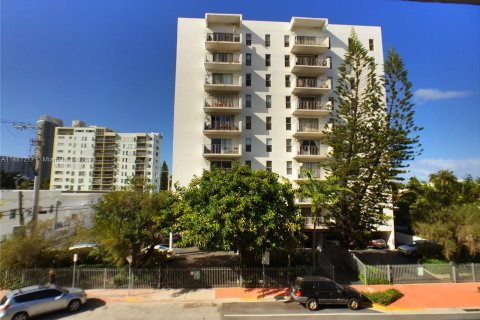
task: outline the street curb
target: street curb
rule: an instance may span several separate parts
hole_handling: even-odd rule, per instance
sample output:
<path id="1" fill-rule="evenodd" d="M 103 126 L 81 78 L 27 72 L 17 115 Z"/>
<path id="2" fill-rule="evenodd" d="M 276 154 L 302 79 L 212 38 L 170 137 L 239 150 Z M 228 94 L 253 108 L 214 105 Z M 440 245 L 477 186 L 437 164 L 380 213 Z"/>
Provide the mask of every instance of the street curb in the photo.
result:
<path id="1" fill-rule="evenodd" d="M 380 311 L 417 311 L 424 310 L 427 308 L 410 308 L 398 307 L 384 306 L 380 304 L 374 303 L 372 305 L 372 309 Z"/>

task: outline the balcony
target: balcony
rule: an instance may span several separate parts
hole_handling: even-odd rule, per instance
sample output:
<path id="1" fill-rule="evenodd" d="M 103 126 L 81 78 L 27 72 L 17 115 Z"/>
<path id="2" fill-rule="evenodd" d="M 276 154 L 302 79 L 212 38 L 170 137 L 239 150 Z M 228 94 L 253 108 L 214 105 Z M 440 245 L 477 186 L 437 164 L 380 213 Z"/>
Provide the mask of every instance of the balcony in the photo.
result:
<path id="1" fill-rule="evenodd" d="M 308 180 L 308 177 L 306 173 L 307 169 L 311 174 L 312 179 L 324 180 L 326 179 L 325 170 L 326 169 L 319 168 L 317 163 L 304 163 L 301 170 L 300 171 L 296 180 L 301 182 L 302 181 Z"/>
<path id="2" fill-rule="evenodd" d="M 240 71 L 241 69 L 240 54 L 232 53 L 207 53 L 205 59 L 205 70 L 231 71 Z"/>
<path id="3" fill-rule="evenodd" d="M 231 33 L 213 32 L 206 34 L 206 39 L 205 46 L 207 50 L 212 51 L 218 51 L 229 52 L 240 51 L 242 46 L 241 39 L 241 35 L 236 33 Z"/>
<path id="4" fill-rule="evenodd" d="M 299 116 L 321 116 L 330 114 L 331 110 L 327 107 L 323 105 L 319 99 L 311 100 L 305 100 L 301 98 L 300 98 L 297 103 L 295 110 L 293 111 L 293 115 L 298 117 Z"/>
<path id="5" fill-rule="evenodd" d="M 241 157 L 241 150 L 240 146 L 229 146 L 218 144 L 209 144 L 203 146 L 203 154 L 204 158 L 209 159 L 236 159 Z"/>
<path id="6" fill-rule="evenodd" d="M 324 58 L 320 59 L 314 56 L 301 56 L 297 58 L 295 63 L 292 68 L 291 72 L 295 74 L 312 74 L 316 75 L 324 73 L 331 68 L 331 58 Z"/>
<path id="7" fill-rule="evenodd" d="M 291 52 L 295 54 L 319 54 L 325 52 L 330 46 L 330 41 L 329 37 L 302 36 L 296 36 L 292 47 Z"/>
<path id="8" fill-rule="evenodd" d="M 242 130 L 240 121 L 207 121 L 204 123 L 204 127 L 203 134 L 209 136 L 219 136 L 223 137 L 230 136 L 235 136 L 240 134 Z"/>
<path id="9" fill-rule="evenodd" d="M 204 112 L 208 114 L 233 114 L 240 113 L 241 109 L 239 101 L 239 95 L 216 95 L 205 99 L 204 108 Z"/>
<path id="10" fill-rule="evenodd" d="M 305 146 L 300 146 L 300 148 L 296 156 L 294 156 L 294 159 L 298 161 L 303 161 L 307 162 L 316 161 L 327 159 L 327 148 L 325 145 L 324 147 L 320 146 L 320 147 L 312 145 L 303 145 Z"/>
<path id="11" fill-rule="evenodd" d="M 332 88 L 331 83 L 331 79 L 322 80 L 312 77 L 298 77 L 296 80 L 295 85 L 292 92 L 297 95 L 315 95 L 326 94 L 330 92 Z"/>
<path id="12" fill-rule="evenodd" d="M 212 92 L 240 92 L 242 88 L 241 77 L 239 76 L 234 76 L 226 74 L 214 74 L 212 75 L 208 75 L 205 80 L 205 84 L 204 87 L 205 91 Z"/>
<path id="13" fill-rule="evenodd" d="M 303 223 L 303 227 L 306 229 L 314 229 L 314 227 L 315 217 L 310 217 L 303 217 L 304 222 Z M 324 223 L 324 217 L 316 217 L 316 229 L 321 229 L 325 230 L 328 229 L 326 225 Z"/>
<path id="14" fill-rule="evenodd" d="M 295 133 L 292 135 L 296 138 L 305 138 L 303 139 L 312 138 L 319 138 L 325 135 L 324 131 L 328 131 L 330 129 L 329 128 L 328 124 L 326 129 L 324 124 L 312 123 L 304 123 L 300 122 Z"/>

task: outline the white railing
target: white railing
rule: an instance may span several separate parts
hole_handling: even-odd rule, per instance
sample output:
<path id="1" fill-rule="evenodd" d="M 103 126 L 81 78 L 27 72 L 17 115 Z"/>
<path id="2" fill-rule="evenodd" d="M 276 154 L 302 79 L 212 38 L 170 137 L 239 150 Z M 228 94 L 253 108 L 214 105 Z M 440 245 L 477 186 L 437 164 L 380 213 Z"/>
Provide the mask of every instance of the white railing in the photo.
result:
<path id="1" fill-rule="evenodd" d="M 320 46 L 329 47 L 329 37 L 325 37 L 305 36 L 296 36 L 295 39 L 295 44 L 298 45 L 303 45 Z"/>
<path id="2" fill-rule="evenodd" d="M 238 121 L 231 121 L 227 120 L 225 121 L 207 120 L 204 124 L 204 130 L 214 130 L 235 131 L 240 131 L 240 122 Z"/>
<path id="3" fill-rule="evenodd" d="M 239 147 L 237 146 L 231 147 L 233 146 L 229 146 L 218 144 L 211 144 L 207 145 L 204 145 L 204 154 L 239 154 Z"/>
<path id="4" fill-rule="evenodd" d="M 298 87 L 313 88 L 318 88 L 327 89 L 331 88 L 330 81 L 331 80 L 320 80 L 313 78 L 303 78 L 301 77 L 296 79 L 296 86 Z"/>
<path id="5" fill-rule="evenodd" d="M 239 97 L 237 96 L 228 95 L 224 96 L 216 96 L 208 98 L 205 99 L 205 105 L 203 105 L 207 108 L 239 108 Z"/>
<path id="6" fill-rule="evenodd" d="M 329 58 L 325 59 L 320 59 L 316 57 L 304 56 L 299 56 L 301 57 L 297 57 L 296 64 L 296 65 L 301 66 L 321 66 L 329 68 L 330 66 L 330 60 Z"/>
<path id="7" fill-rule="evenodd" d="M 240 34 L 232 33 L 228 33 L 214 32 L 212 33 L 207 33 L 206 36 L 206 41 L 226 42 L 240 42 Z"/>
<path id="8" fill-rule="evenodd" d="M 235 76 L 229 75 L 231 76 L 227 76 L 224 74 L 213 74 L 215 75 L 210 75 L 206 77 L 205 82 L 205 84 L 216 85 L 240 85 L 240 76 Z"/>
<path id="9" fill-rule="evenodd" d="M 239 54 L 227 53 L 207 53 L 206 55 L 205 62 L 224 63 L 240 63 L 240 56 Z"/>

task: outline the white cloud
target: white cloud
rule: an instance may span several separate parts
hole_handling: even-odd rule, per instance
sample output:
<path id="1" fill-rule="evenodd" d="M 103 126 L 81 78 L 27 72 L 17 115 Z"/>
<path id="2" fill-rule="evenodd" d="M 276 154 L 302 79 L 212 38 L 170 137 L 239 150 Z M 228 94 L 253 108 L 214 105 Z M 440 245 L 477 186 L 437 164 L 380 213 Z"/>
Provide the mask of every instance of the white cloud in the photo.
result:
<path id="1" fill-rule="evenodd" d="M 423 159 L 417 160 L 412 163 L 409 168 L 410 172 L 406 174 L 406 177 L 416 176 L 419 180 L 428 181 L 428 177 L 430 173 L 435 173 L 441 170 L 448 170 L 453 171 L 456 176 L 460 179 L 463 179 L 468 173 L 474 177 L 480 177 L 480 158 L 471 158 L 469 159 L 456 160 L 448 159 Z"/>
<path id="2" fill-rule="evenodd" d="M 419 102 L 439 100 L 457 98 L 465 97 L 470 95 L 472 91 L 458 91 L 448 90 L 444 91 L 437 89 L 419 89 L 414 92 L 415 99 Z"/>

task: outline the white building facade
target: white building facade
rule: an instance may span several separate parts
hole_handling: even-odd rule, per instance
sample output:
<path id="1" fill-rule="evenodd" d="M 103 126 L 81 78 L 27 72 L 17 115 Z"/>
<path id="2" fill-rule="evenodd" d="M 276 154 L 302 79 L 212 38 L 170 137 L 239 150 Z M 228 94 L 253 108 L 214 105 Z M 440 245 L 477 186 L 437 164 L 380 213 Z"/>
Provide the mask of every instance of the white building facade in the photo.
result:
<path id="1" fill-rule="evenodd" d="M 338 77 L 338 70 L 348 46 L 348 40 L 353 29 L 379 66 L 383 66 L 383 55 L 381 27 L 328 24 L 328 19 L 293 17 L 290 22 L 255 21 L 243 20 L 240 14 L 206 14 L 204 19 L 178 18 L 174 127 L 174 136 L 172 180 L 186 186 L 193 178 L 214 167 L 231 168 L 236 161 L 249 166 L 253 169 L 264 169 L 273 171 L 295 183 L 304 178 L 301 173 L 305 169 L 311 169 L 316 177 L 322 179 L 326 177 L 326 172 L 317 165 L 327 158 L 329 147 L 320 143 L 334 104 L 334 87 Z M 384 238 L 393 246 L 393 225 L 380 227 Z M 308 203 L 300 203 L 305 220 L 306 230 L 311 228 Z"/>
<path id="2" fill-rule="evenodd" d="M 86 127 L 83 122 L 75 121 L 71 127 L 56 127 L 50 187 L 51 190 L 72 191 L 108 191 L 117 190 L 128 185 L 128 180 L 134 176 L 145 177 L 153 186 L 155 191 L 159 190 L 161 165 L 160 161 L 161 133 L 118 133 L 108 128 L 96 127 Z"/>

